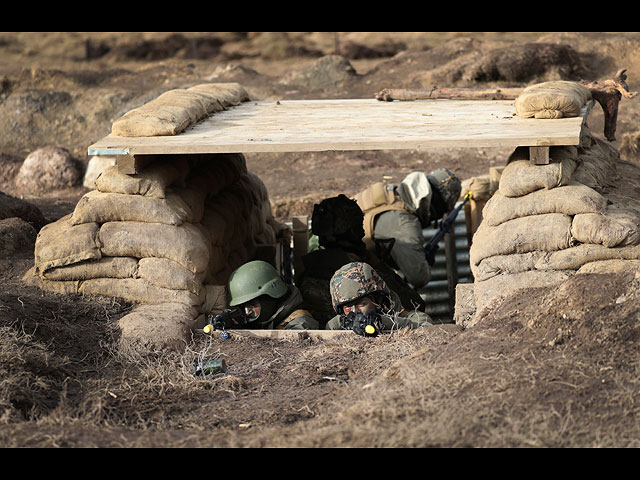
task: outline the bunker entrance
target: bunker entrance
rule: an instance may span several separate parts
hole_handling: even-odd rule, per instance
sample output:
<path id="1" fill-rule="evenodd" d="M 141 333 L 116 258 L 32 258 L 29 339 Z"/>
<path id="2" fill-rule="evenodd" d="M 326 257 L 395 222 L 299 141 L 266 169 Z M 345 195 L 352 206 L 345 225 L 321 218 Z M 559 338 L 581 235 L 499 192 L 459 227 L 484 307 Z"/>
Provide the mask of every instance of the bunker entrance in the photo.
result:
<path id="1" fill-rule="evenodd" d="M 564 175 L 555 185 L 535 188 L 569 187 L 571 175 L 584 161 L 578 158 L 578 149 L 596 150 L 606 158 L 612 153 L 590 135 L 585 122 L 593 102 L 587 103 L 577 117 L 548 120 L 515 117 L 511 100 L 416 100 L 409 102 L 382 102 L 372 99 L 272 101 L 251 101 L 238 84 L 218 84 L 217 107 L 202 106 L 171 132 L 154 133 L 155 123 L 145 132 L 122 133 L 141 123 L 134 115 L 121 117 L 127 124 L 88 148 L 90 155 L 113 158 L 113 164 L 96 179 L 97 190 L 84 196 L 73 213 L 44 229 L 36 246 L 36 261 L 30 277 L 42 287 L 60 292 L 116 296 L 142 304 L 178 304 L 170 309 L 178 334 L 165 327 L 168 344 L 204 324 L 206 313 L 221 311 L 228 306 L 225 285 L 232 271 L 249 260 L 262 259 L 273 265 L 287 282 L 294 284 L 304 267 L 301 258 L 309 251 L 312 223 L 308 215 L 282 222 L 274 218 L 265 183 L 247 169 L 244 154 L 264 152 L 304 152 L 481 147 L 511 147 L 520 155 L 508 159 L 504 168 L 494 169 L 488 174 L 488 198 L 478 192 L 479 179 L 465 185 L 463 194 L 475 188 L 474 197 L 461 211 L 452 230 L 442 239 L 430 284 L 417 292 L 427 306 L 427 312 L 435 321 L 462 323 L 477 310 L 477 300 L 462 302 L 482 274 L 484 280 L 536 269 L 514 271 L 504 268 L 482 269 L 501 255 L 533 253 L 513 240 L 514 252 L 489 251 L 474 238 L 483 224 L 483 210 L 496 192 L 505 170 L 514 164 L 542 173 L 559 165 Z M 570 222 L 558 230 L 573 240 Z M 562 215 L 554 210 L 524 216 Z M 423 230 L 426 243 L 435 233 L 434 229 Z M 563 245 L 540 251 L 565 250 L 572 245 Z M 583 185 L 588 185 L 590 171 L 582 175 Z M 140 329 L 135 322 L 130 329 L 134 337 Z M 557 272 L 540 272 L 547 280 Z M 495 221 L 499 224 L 518 219 L 514 217 Z M 214 96 L 209 87 L 198 90 Z M 182 91 L 180 99 L 194 100 Z M 603 214 L 598 210 L 579 213 Z M 532 190 L 508 198 L 528 195 Z M 624 225 L 634 224 L 635 216 Z"/>

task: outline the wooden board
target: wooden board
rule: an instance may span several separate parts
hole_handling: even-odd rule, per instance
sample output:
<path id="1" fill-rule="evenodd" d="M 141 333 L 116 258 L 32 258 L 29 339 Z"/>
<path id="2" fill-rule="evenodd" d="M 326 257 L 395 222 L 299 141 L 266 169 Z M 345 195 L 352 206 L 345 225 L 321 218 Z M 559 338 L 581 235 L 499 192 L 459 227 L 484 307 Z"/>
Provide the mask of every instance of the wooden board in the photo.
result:
<path id="1" fill-rule="evenodd" d="M 305 100 L 251 101 L 212 115 L 175 136 L 137 137 L 117 137 L 109 135 L 87 148 L 89 155 L 124 155 L 269 152 L 300 152 L 309 151 L 423 149 L 438 147 L 496 147 L 578 145 L 586 108 L 582 117 L 547 120 L 517 118 L 514 112 L 513 100 L 421 100 L 406 102 L 383 102 L 373 99 L 344 99 L 340 100 Z"/>
<path id="2" fill-rule="evenodd" d="M 294 340 L 303 339 L 307 337 L 314 339 L 321 339 L 325 341 L 344 338 L 357 337 L 357 334 L 350 330 L 265 330 L 243 329 L 229 329 L 227 331 L 230 337 L 235 336 L 257 338 L 264 338 L 282 340 Z M 450 333 L 457 333 L 462 331 L 462 326 L 454 324 L 437 324 L 422 328 L 435 328 L 443 330 Z M 221 338 L 221 331 L 216 330 L 211 334 L 216 338 Z M 383 332 L 382 335 L 390 335 L 392 332 Z"/>

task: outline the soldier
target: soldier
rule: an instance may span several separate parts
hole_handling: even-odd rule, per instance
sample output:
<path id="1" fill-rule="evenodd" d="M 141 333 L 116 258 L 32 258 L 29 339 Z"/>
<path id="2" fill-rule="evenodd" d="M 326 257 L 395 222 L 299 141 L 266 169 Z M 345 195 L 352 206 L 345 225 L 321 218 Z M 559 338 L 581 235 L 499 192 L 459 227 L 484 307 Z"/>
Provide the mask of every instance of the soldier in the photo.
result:
<path id="1" fill-rule="evenodd" d="M 440 220 L 447 213 L 453 209 L 460 195 L 461 183 L 458 177 L 448 169 L 442 167 L 427 174 L 423 172 L 412 172 L 398 185 L 388 185 L 378 182 L 354 197 L 364 213 L 364 225 L 365 235 L 364 240 L 368 250 L 375 253 L 382 261 L 399 270 L 404 274 L 406 281 L 417 289 L 427 284 L 431 277 L 431 269 L 425 257 L 423 247 L 425 242 L 421 231 L 428 226 L 431 221 Z"/>
<path id="2" fill-rule="evenodd" d="M 326 199 L 314 206 L 312 221 L 312 233 L 318 237 L 321 248 L 302 256 L 304 269 L 297 283 L 308 308 L 319 322 L 321 329 L 335 314 L 330 299 L 330 279 L 339 268 L 348 263 L 355 262 L 365 262 L 373 266 L 386 283 L 401 299 L 401 303 L 409 308 L 424 310 L 425 304 L 419 294 L 388 266 L 367 251 L 363 238 L 365 233 L 363 227 L 364 214 L 356 202 L 342 194 Z"/>
<path id="3" fill-rule="evenodd" d="M 352 329 L 357 333 L 364 336 L 374 336 L 380 332 L 407 327 L 413 329 L 433 324 L 428 314 L 416 310 L 408 311 L 404 310 L 397 295 L 387 287 L 386 283 L 369 264 L 362 262 L 352 262 L 341 267 L 333 276 L 330 282 L 331 301 L 336 315 L 326 324 L 326 329 Z"/>
<path id="4" fill-rule="evenodd" d="M 261 260 L 257 260 L 246 263 L 234 271 L 230 276 L 228 285 L 230 296 L 230 307 L 237 307 L 242 315 L 242 328 L 269 329 L 319 329 L 319 324 L 308 311 L 302 308 L 303 300 L 301 294 L 295 286 L 286 284 L 272 265 Z"/>

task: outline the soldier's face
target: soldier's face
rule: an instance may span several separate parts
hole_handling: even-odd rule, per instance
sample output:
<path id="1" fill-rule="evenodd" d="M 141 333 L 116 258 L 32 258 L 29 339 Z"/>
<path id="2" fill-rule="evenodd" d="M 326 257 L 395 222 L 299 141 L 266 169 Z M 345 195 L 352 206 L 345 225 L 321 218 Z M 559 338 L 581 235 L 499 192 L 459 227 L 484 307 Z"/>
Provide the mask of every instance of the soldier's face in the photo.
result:
<path id="1" fill-rule="evenodd" d="M 243 307 L 245 315 L 250 321 L 256 320 L 260 316 L 261 310 L 261 305 L 259 299 L 254 299 L 244 304 L 243 303 Z"/>
<path id="2" fill-rule="evenodd" d="M 343 311 L 346 316 L 351 312 L 360 312 L 364 314 L 367 312 L 376 308 L 376 306 L 373 301 L 369 296 L 365 296 L 356 301 L 342 306 Z"/>

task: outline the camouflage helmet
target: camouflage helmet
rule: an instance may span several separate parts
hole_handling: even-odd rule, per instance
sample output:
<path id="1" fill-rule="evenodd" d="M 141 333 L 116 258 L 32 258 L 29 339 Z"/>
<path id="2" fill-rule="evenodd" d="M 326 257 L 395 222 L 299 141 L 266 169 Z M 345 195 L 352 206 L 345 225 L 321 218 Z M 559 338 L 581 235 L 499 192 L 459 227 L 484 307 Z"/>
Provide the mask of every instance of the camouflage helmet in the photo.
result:
<path id="1" fill-rule="evenodd" d="M 389 295 L 390 291 L 382 278 L 369 264 L 362 262 L 353 262 L 343 266 L 335 272 L 330 281 L 330 290 L 332 305 L 336 313 L 340 314 L 340 307 L 345 304 L 355 301 L 364 296 L 379 292 Z"/>
<path id="2" fill-rule="evenodd" d="M 228 286 L 230 297 L 230 306 L 237 306 L 254 299 L 262 295 L 267 295 L 275 299 L 280 298 L 287 292 L 287 286 L 282 279 L 274 267 L 268 263 L 260 260 L 256 260 L 244 264 L 233 272 L 229 279 Z"/>
<path id="3" fill-rule="evenodd" d="M 460 196 L 461 188 L 461 181 L 452 171 L 446 168 L 441 168 L 431 171 L 427 176 L 429 182 L 439 193 L 443 201 L 446 205 L 448 211 L 452 210 Z"/>

